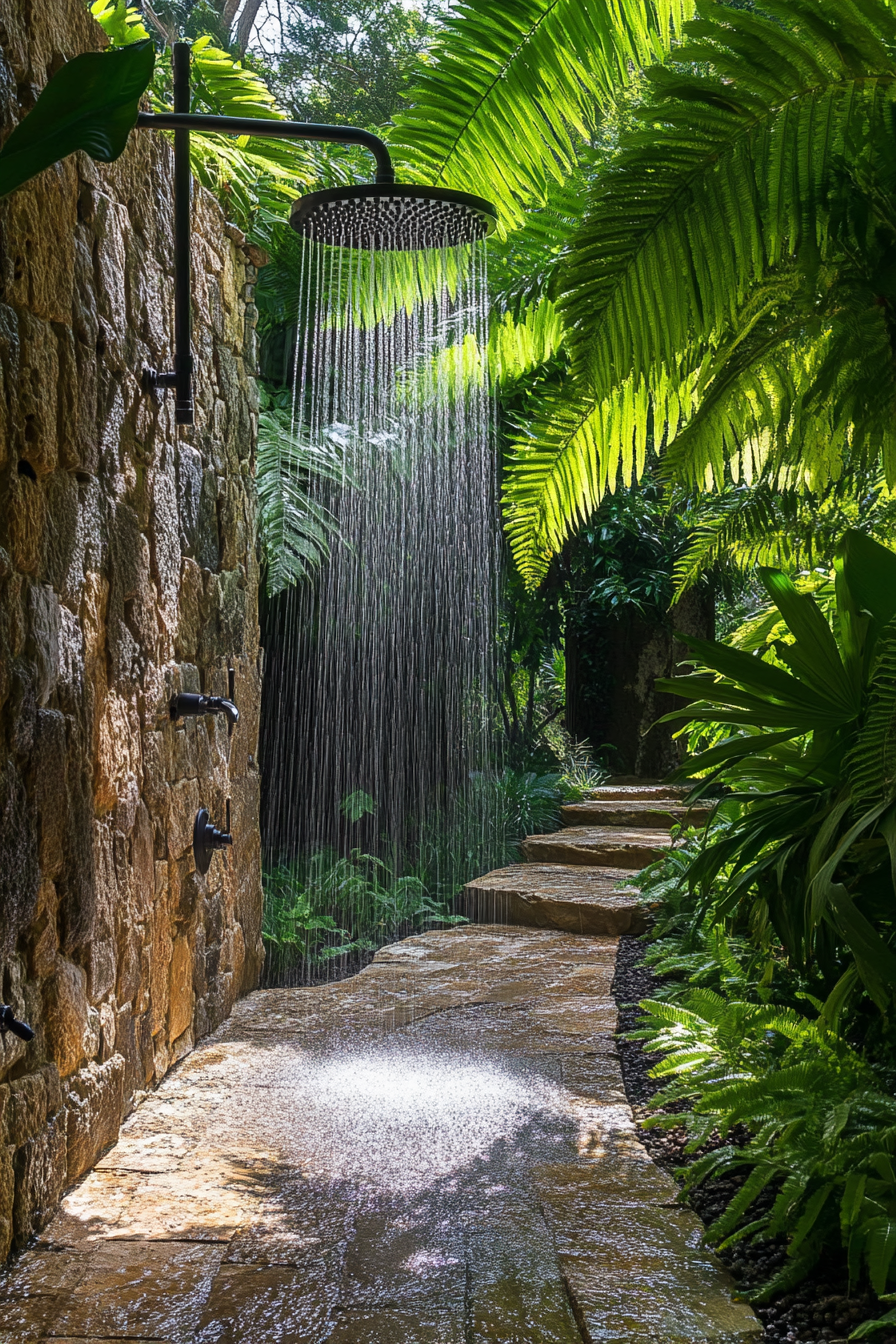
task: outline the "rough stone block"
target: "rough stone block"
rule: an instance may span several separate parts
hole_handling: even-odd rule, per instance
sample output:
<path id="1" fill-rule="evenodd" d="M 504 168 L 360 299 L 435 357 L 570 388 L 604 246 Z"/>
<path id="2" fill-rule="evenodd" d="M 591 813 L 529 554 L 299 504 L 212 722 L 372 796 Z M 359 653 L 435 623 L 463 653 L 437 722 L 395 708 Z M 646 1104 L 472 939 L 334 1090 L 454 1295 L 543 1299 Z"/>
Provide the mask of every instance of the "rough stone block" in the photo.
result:
<path id="1" fill-rule="evenodd" d="M 63 1113 L 58 1112 L 50 1116 L 42 1130 L 16 1151 L 13 1161 L 15 1176 L 15 1191 L 13 1211 L 14 1245 L 22 1247 L 35 1231 L 42 1229 L 52 1217 L 65 1186 L 67 1172 L 65 1119 Z"/>
<path id="2" fill-rule="evenodd" d="M 243 329 L 247 267 L 213 200 L 196 188 L 194 327 L 199 415 L 195 431 L 175 427 L 171 395 L 146 395 L 139 383 L 143 366 L 171 367 L 172 151 L 163 137 L 135 136 L 116 163 L 104 166 L 78 153 L 0 203 L 0 542 L 0 917 L 0 961 L 7 998 L 39 1031 L 32 1046 L 9 1037 L 0 1042 L 0 1079 L 16 1079 L 0 1095 L 0 1257 L 44 1218 L 66 1172 L 80 1171 L 112 1130 L 122 1109 L 231 1007 L 236 986 L 251 987 L 241 917 L 254 947 L 261 902 L 256 791 L 239 792 L 252 750 L 227 741 L 223 725 L 192 725 L 191 751 L 180 755 L 166 708 L 173 689 L 215 689 L 229 657 L 258 662 L 257 588 L 251 472 L 257 399 L 246 369 Z M 106 43 L 83 4 L 47 0 L 40 6 L 6 5 L 0 21 L 0 142 L 20 119 L 61 59 Z M 200 800 L 219 808 L 233 783 L 244 839 L 238 899 L 232 877 L 210 889 L 191 870 L 192 825 Z M 246 731 L 255 739 L 261 685 L 247 676 L 239 696 Z M 214 955 L 209 957 L 203 901 L 210 890 L 217 901 Z M 220 520 L 228 522 L 228 575 L 219 584 Z M 57 1065 L 67 1079 L 69 1100 L 61 1113 Z"/>
<path id="3" fill-rule="evenodd" d="M 87 977 L 84 969 L 63 957 L 59 957 L 53 974 L 47 982 L 44 995 L 45 1031 L 47 1049 L 63 1078 L 72 1073 L 85 1057 L 88 1032 L 88 1003 L 86 989 Z"/>
<path id="4" fill-rule="evenodd" d="M 170 990 L 168 1032 L 168 1039 L 173 1042 L 185 1032 L 192 1022 L 193 1008 L 193 994 L 192 971 L 193 954 L 187 936 L 181 936 L 173 944 L 170 966 Z"/>
<path id="5" fill-rule="evenodd" d="M 125 1060 L 119 1055 L 113 1055 L 105 1064 L 89 1064 L 67 1081 L 65 1096 L 67 1147 L 67 1181 L 72 1182 L 92 1166 L 104 1148 L 115 1141 L 124 1111 Z"/>

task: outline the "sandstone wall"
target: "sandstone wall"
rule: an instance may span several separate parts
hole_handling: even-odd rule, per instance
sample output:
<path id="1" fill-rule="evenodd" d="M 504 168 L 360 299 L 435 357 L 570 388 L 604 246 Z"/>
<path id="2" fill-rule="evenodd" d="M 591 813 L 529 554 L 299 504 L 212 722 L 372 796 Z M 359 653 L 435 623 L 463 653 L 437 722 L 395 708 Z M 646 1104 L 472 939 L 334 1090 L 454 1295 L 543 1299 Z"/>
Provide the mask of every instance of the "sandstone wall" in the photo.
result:
<path id="1" fill-rule="evenodd" d="M 171 367 L 172 153 L 163 136 L 136 132 L 123 158 L 108 168 L 76 155 L 0 203 L 0 998 L 38 1029 L 31 1046 L 7 1035 L 0 1045 L 0 1259 L 42 1225 L 66 1185 L 92 1164 L 138 1096 L 229 1012 L 236 996 L 255 985 L 261 964 L 261 904 L 256 751 L 260 682 L 252 479 L 255 420 L 252 266 L 212 199 L 197 191 L 194 237 L 198 425 L 175 431 L 172 399 L 141 392 L 142 367 Z M 105 43 L 81 0 L 0 0 L 0 126 L 8 133 L 62 60 Z M 167 705 L 175 689 L 225 693 L 228 660 L 236 667 L 240 722 L 230 742 L 221 718 L 171 724 Z M 204 804 L 221 826 L 227 794 L 233 798 L 234 851 L 215 856 L 207 879 L 195 872 L 191 847 L 194 814 Z"/>

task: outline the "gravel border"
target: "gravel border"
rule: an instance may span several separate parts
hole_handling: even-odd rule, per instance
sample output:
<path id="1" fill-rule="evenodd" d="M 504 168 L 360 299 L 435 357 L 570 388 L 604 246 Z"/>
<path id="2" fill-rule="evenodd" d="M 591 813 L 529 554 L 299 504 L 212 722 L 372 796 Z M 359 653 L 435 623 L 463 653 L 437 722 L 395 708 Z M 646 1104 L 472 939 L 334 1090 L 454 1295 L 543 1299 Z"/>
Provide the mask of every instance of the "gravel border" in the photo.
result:
<path id="1" fill-rule="evenodd" d="M 832 1258 L 819 1264 L 799 1286 L 754 1309 L 764 1327 L 763 1340 L 771 1344 L 846 1344 L 849 1333 L 864 1321 L 884 1315 L 889 1305 L 880 1303 L 869 1289 L 849 1295 L 842 1261 Z M 660 981 L 642 961 L 649 939 L 624 935 L 619 940 L 616 969 L 612 987 L 619 1013 L 617 1043 L 627 1097 L 637 1120 L 643 1117 L 659 1085 L 647 1075 L 660 1056 L 646 1053 L 640 1041 L 625 1040 L 624 1034 L 636 1027 L 640 1015 L 637 1003 L 653 994 Z M 781 1238 L 757 1243 L 741 1243 L 718 1255 L 737 1283 L 746 1290 L 768 1279 L 785 1260 L 786 1252 Z M 696 1156 L 684 1154 L 685 1136 L 683 1129 L 641 1129 L 640 1139 L 658 1165 L 672 1172 L 694 1161 Z M 689 1196 L 689 1204 L 707 1225 L 720 1215 L 743 1178 L 733 1177 L 705 1182 Z M 896 1344 L 896 1331 L 891 1330 L 872 1335 L 872 1344 Z"/>

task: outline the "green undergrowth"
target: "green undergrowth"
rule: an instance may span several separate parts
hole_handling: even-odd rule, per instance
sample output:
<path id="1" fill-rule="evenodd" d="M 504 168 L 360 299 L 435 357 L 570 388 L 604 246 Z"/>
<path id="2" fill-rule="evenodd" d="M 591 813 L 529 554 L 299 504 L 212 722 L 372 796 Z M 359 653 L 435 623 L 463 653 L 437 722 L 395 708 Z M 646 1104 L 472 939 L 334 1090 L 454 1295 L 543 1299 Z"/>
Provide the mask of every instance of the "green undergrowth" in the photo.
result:
<path id="1" fill-rule="evenodd" d="M 774 933 L 735 914 L 721 916 L 711 902 L 695 902 L 688 878 L 706 845 L 718 843 L 731 822 L 717 821 L 706 838 L 691 832 L 674 851 L 640 875 L 641 892 L 657 914 L 646 959 L 661 981 L 655 997 L 641 1003 L 644 1015 L 635 1036 L 662 1058 L 650 1072 L 661 1085 L 644 1125 L 687 1129 L 690 1161 L 681 1171 L 683 1196 L 706 1180 L 738 1172 L 742 1182 L 724 1212 L 706 1231 L 707 1240 L 722 1249 L 742 1240 L 785 1237 L 788 1257 L 782 1269 L 751 1296 L 761 1302 L 799 1282 L 821 1259 L 839 1261 L 853 1286 L 867 1282 L 883 1301 L 896 1285 L 896 1072 L 888 1045 L 889 1031 L 869 1035 L 860 994 L 816 996 L 812 974 L 795 969 Z M 867 1322 L 854 1338 L 874 1336 Z"/>
<path id="2" fill-rule="evenodd" d="M 454 907 L 464 883 L 488 871 L 519 861 L 519 841 L 527 835 L 558 829 L 561 804 L 575 794 L 576 784 L 558 773 L 506 770 L 472 775 L 465 790 L 420 824 L 412 846 L 403 856 L 394 857 L 384 838 L 383 857 L 354 848 L 344 855 L 330 849 L 268 865 L 263 873 L 264 897 L 263 935 L 266 951 L 265 980 L 271 984 L 313 979 L 354 968 L 381 946 L 425 929 L 466 922 Z M 350 823 L 376 811 L 376 801 L 359 789 L 343 800 L 342 813 Z"/>

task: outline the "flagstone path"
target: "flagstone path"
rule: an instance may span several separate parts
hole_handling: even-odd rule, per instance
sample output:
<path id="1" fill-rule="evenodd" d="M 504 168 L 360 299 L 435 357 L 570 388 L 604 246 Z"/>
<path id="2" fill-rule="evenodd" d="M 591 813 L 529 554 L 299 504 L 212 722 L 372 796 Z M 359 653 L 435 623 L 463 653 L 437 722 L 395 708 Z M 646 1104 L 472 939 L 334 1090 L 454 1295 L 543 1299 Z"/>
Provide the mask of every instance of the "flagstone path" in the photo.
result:
<path id="1" fill-rule="evenodd" d="M 196 1344 L 721 1344 L 748 1344 L 762 1333 L 752 1311 L 733 1299 L 733 1284 L 701 1243 L 702 1226 L 677 1202 L 674 1182 L 651 1162 L 637 1138 L 615 1051 L 614 937 L 560 929 L 484 923 L 425 934 L 384 949 L 360 975 L 330 986 L 257 992 L 241 1002 L 228 1022 L 178 1066 L 126 1122 L 119 1141 L 68 1195 L 44 1234 L 0 1279 L 0 1344 L 90 1344 L 118 1340 Z M 642 919 L 634 895 L 575 863 L 582 887 L 577 894 L 555 872 L 542 874 L 538 919 L 609 921 Z M 521 912 L 537 888 L 501 871 L 481 899 L 511 883 Z"/>

